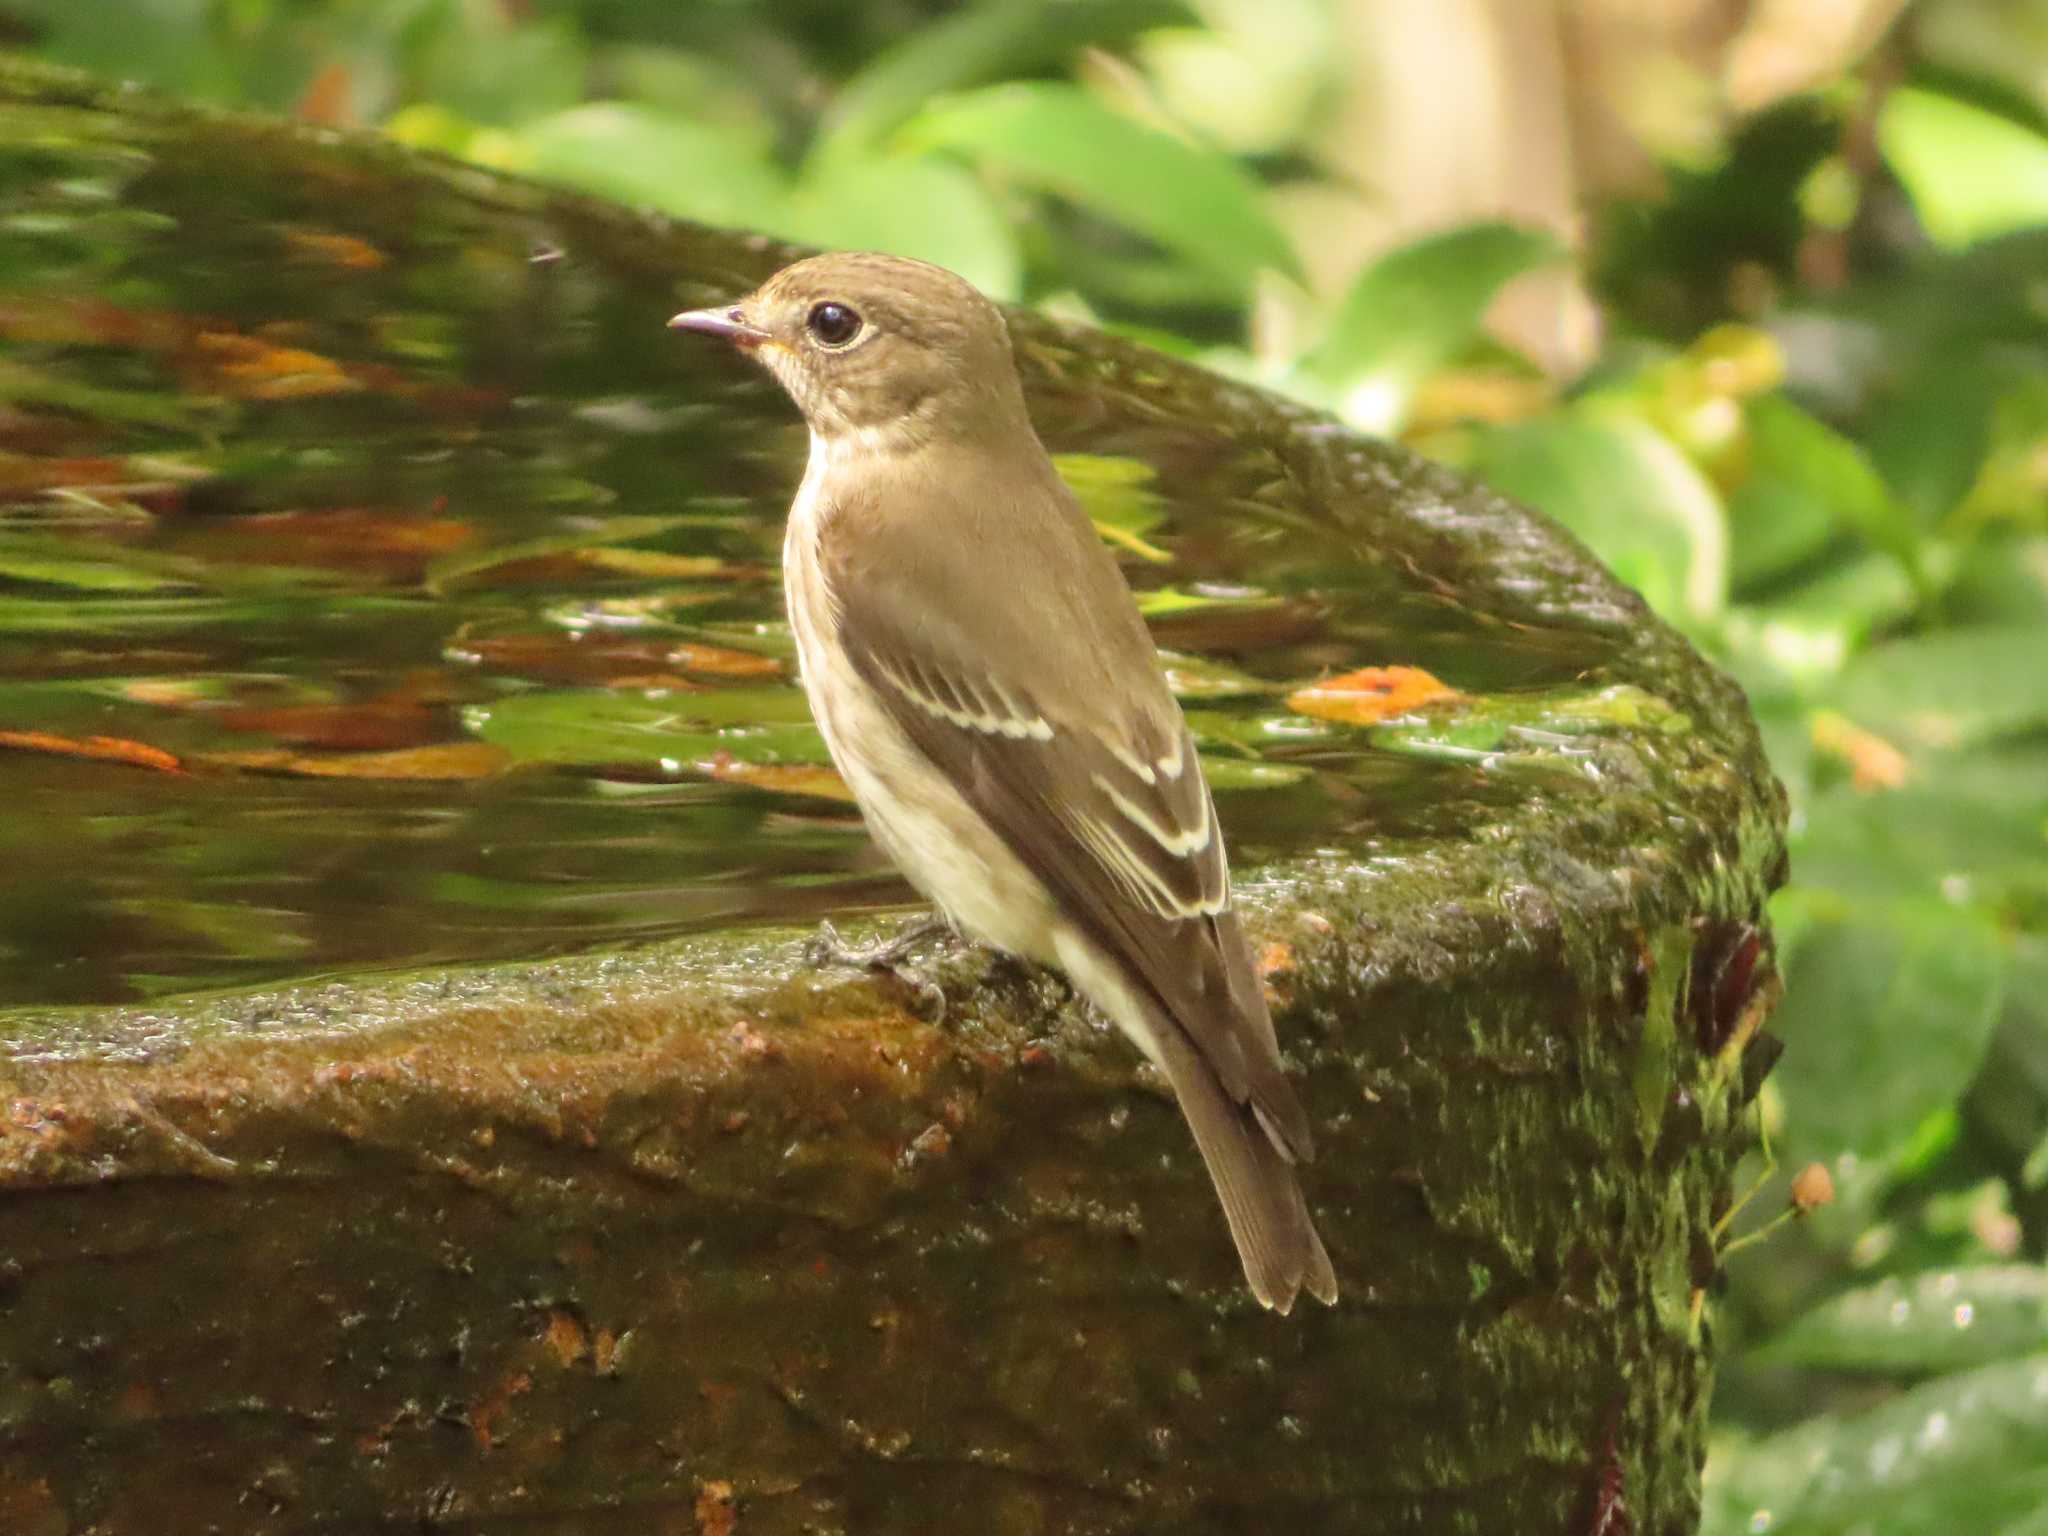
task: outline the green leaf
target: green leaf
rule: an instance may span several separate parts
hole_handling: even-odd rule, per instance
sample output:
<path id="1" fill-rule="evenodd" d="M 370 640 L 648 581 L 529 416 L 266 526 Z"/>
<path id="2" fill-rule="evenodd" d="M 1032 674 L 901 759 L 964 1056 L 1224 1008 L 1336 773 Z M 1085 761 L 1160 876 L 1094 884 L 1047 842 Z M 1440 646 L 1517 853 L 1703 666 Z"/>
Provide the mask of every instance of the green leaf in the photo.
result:
<path id="1" fill-rule="evenodd" d="M 5 540 L 0 540 L 0 580 L 10 580 L 87 591 L 124 592 L 162 591 L 191 585 L 177 578 L 145 570 L 129 568 L 115 561 L 68 557 L 35 551 L 17 552 L 9 549 Z"/>
<path id="2" fill-rule="evenodd" d="M 1365 430 L 1388 432 L 1400 427 L 1416 386 L 1480 340 L 1485 312 L 1500 289 L 1512 278 L 1562 258 L 1563 248 L 1546 232 L 1490 223 L 1424 239 L 1377 258 L 1354 280 L 1323 339 L 1298 362 L 1294 383 Z"/>
<path id="3" fill-rule="evenodd" d="M 178 95 L 236 104 L 242 100 L 241 71 L 247 57 L 227 41 L 211 0 L 155 0 L 147 5 L 77 4 L 64 0 L 38 0 L 34 9 L 44 12 L 44 27 L 37 38 L 38 50 L 51 61 L 96 72 L 106 77 L 140 79 Z"/>
<path id="4" fill-rule="evenodd" d="M 1753 483 L 1781 486 L 1785 493 L 1808 498 L 1829 507 L 1844 527 L 1857 531 L 1876 548 L 1895 557 L 1916 580 L 1920 577 L 1920 532 L 1913 519 L 1896 500 L 1862 449 L 1780 395 L 1765 395 L 1750 402 L 1747 408 Z"/>
<path id="5" fill-rule="evenodd" d="M 1023 183 L 1061 196 L 1111 222 L 1141 233 L 1195 265 L 1247 291 L 1261 270 L 1297 271 L 1291 246 L 1264 210 L 1262 187 L 1238 162 L 1122 116 L 1074 85 L 1018 82 L 957 96 L 932 104 L 903 130 L 908 145 L 944 148 L 990 165 Z"/>
<path id="6" fill-rule="evenodd" d="M 1871 459 L 1902 504 L 1911 509 L 1922 529 L 1933 529 L 1967 497 L 1991 448 L 1994 411 L 2004 382 L 1978 346 L 1968 346 L 1918 364 L 1861 429 Z"/>
<path id="7" fill-rule="evenodd" d="M 1775 592 L 1768 601 L 1732 608 L 1718 637 L 1725 650 L 1724 665 L 1763 661 L 1771 667 L 1774 684 L 1789 680 L 1804 687 L 1829 687 L 1847 660 L 1875 632 L 1910 615 L 1918 605 L 1916 591 L 1896 561 L 1885 555 L 1867 553 L 1825 564 L 1809 578 Z M 1746 685 L 1754 687 L 1761 679 L 1747 678 Z"/>
<path id="8" fill-rule="evenodd" d="M 1300 145 L 1307 131 L 1320 123 L 1326 110 L 1330 52 L 1338 22 L 1324 0 L 1263 0 L 1255 13 L 1257 25 L 1169 26 L 1148 31 L 1134 42 L 1133 55 L 1147 77 L 1151 96 L 1175 121 L 1190 125 L 1234 152 L 1259 155 L 1284 154 Z"/>
<path id="9" fill-rule="evenodd" d="M 198 435 L 208 423 L 231 413 L 232 408 L 215 397 L 179 394 L 167 383 L 161 392 L 101 387 L 79 381 L 76 370 L 45 369 L 11 359 L 0 359 L 0 403 L 54 407 L 93 422 L 168 429 Z"/>
<path id="10" fill-rule="evenodd" d="M 1264 696 L 1281 690 L 1278 685 L 1259 679 L 1225 663 L 1210 658 L 1163 650 L 1159 653 L 1162 667 L 1177 698 L 1194 701 Z"/>
<path id="11" fill-rule="evenodd" d="M 1161 496 L 1153 487 L 1157 471 L 1144 461 L 1124 456 L 1070 453 L 1053 456 L 1057 470 L 1104 539 L 1119 548 L 1157 565 L 1170 563 L 1172 555 L 1147 541 L 1144 536 L 1167 519 Z"/>
<path id="12" fill-rule="evenodd" d="M 1942 616 L 1956 628 L 2001 625 L 2031 625 L 2048 634 L 2048 539 L 2029 539 L 2006 528 L 1991 528 L 1970 541 L 1947 591 L 1942 594 Z"/>
<path id="13" fill-rule="evenodd" d="M 1683 620 L 1705 620 L 1717 614 L 1726 598 L 1727 546 L 1725 514 L 1714 489 L 1671 441 L 1629 413 L 1582 412 L 1515 425 L 1480 434 L 1472 467 L 1479 477 L 1505 493 L 1531 503 L 1582 538 L 1620 578 L 1638 590 L 1660 613 Z"/>
<path id="14" fill-rule="evenodd" d="M 572 107 L 583 98 L 589 54 L 573 16 L 536 17 L 493 5 L 446 5 L 413 34 L 409 51 L 417 96 L 484 124 L 509 125 Z"/>
<path id="15" fill-rule="evenodd" d="M 1298 764 L 1268 763 L 1239 758 L 1203 755 L 1202 762 L 1204 777 L 1211 790 L 1219 794 L 1292 787 L 1310 778 L 1311 769 Z"/>
<path id="16" fill-rule="evenodd" d="M 1199 612 L 1220 611 L 1243 612 L 1285 607 L 1286 599 L 1269 594 L 1255 593 L 1226 596 L 1184 591 L 1174 587 L 1163 587 L 1135 594 L 1140 613 L 1149 620 Z"/>
<path id="17" fill-rule="evenodd" d="M 631 204 L 715 225 L 749 230 L 786 224 L 787 185 L 783 175 L 744 134 L 635 103 L 597 101 L 545 117 L 516 130 L 513 169 Z"/>
<path id="18" fill-rule="evenodd" d="M 197 595 L 146 596 L 126 594 L 102 598 L 17 598 L 0 593 L 0 634 L 124 634 L 147 631 L 188 629 L 209 626 L 277 622 L 281 595 L 260 597 Z M 413 604 L 358 595 L 350 597 L 350 616 L 366 621 L 383 612 L 414 612 Z"/>
<path id="19" fill-rule="evenodd" d="M 2048 812 L 2048 755 L 2034 750 L 2004 761 L 1979 752 L 1954 760 L 1921 758 L 1915 765 L 1921 780 L 1899 790 L 1871 795 L 1842 784 L 1809 797 L 1794 854 L 1802 886 L 1828 889 L 1846 901 L 1932 900 L 1946 891 L 1966 893 L 1975 904 L 1995 908 L 2005 904 L 2005 885 L 2024 881 L 2048 867 L 2048 842 L 2042 817 Z"/>
<path id="20" fill-rule="evenodd" d="M 2048 726 L 2048 633 L 2036 625 L 2007 625 L 1948 630 L 1891 641 L 1862 653 L 1847 667 L 1828 701 L 1860 724 L 1932 747 L 1965 747 Z"/>
<path id="21" fill-rule="evenodd" d="M 1016 78 L 1042 69 L 1061 67 L 1084 49 L 1117 45 L 1148 27 L 1184 18 L 1184 8 L 1171 0 L 988 0 L 938 17 L 910 31 L 904 40 L 871 60 L 841 88 L 824 119 L 817 155 L 825 159 L 872 153 L 883 137 L 940 95 L 1002 78 Z"/>
<path id="22" fill-rule="evenodd" d="M 1010 225 L 978 179 L 957 164 L 931 157 L 900 156 L 870 160 L 845 159 L 812 169 L 796 186 L 779 232 L 800 242 L 838 249 L 873 250 L 930 261 L 956 272 L 994 299 L 1016 299 L 1022 291 L 1022 258 Z"/>
<path id="23" fill-rule="evenodd" d="M 1800 567 L 1821 554 L 1837 535 L 1837 518 L 1825 498 L 1808 488 L 1780 477 L 1751 474 L 1735 491 L 1728 503 L 1731 550 L 1731 583 L 1737 594 L 1748 594 Z"/>
<path id="24" fill-rule="evenodd" d="M 591 692 L 556 692 L 519 695 L 465 710 L 465 724 L 474 735 L 509 752 L 517 760 L 562 766 L 611 767 L 675 775 L 719 756 L 756 764 L 824 764 L 830 757 L 796 689 L 771 690 L 715 690 L 700 694 L 647 695 Z"/>
<path id="25" fill-rule="evenodd" d="M 2000 1004 L 2007 958 L 1996 926 L 1980 916 L 1932 901 L 1905 901 L 1879 906 L 1814 906 L 1786 960 L 1786 996 L 1772 1027 L 1788 1044 L 1774 1078 L 1786 1109 L 1785 1156 L 1793 1163 L 1851 1153 L 1867 1158 L 1884 1156 L 1905 1144 L 1928 1117 L 1949 1108 L 1967 1087 L 1985 1053 Z"/>
<path id="26" fill-rule="evenodd" d="M 1835 1296 L 1782 1328 L 1753 1357 L 1761 1363 L 1905 1376 L 1924 1375 L 1988 1365 L 2033 1351 L 2048 1350 L 2048 1267 L 2005 1265 L 1939 1271 L 1907 1277 L 1894 1277 Z"/>
<path id="27" fill-rule="evenodd" d="M 1718 1443 L 1708 1461 L 1702 1536 L 1850 1536 L 1951 1536 L 1990 1531 L 2038 1512 L 2048 1490 L 2048 1353 L 1938 1378 L 1853 1419 L 1821 1418 L 1749 1445 Z"/>
<path id="28" fill-rule="evenodd" d="M 1937 244 L 1956 249 L 1996 235 L 2048 223 L 2048 138 L 2020 123 L 1955 98 L 1924 89 L 1908 88 L 1891 92 L 1878 119 L 1877 134 L 1880 149 L 1912 199 L 1923 226 Z"/>

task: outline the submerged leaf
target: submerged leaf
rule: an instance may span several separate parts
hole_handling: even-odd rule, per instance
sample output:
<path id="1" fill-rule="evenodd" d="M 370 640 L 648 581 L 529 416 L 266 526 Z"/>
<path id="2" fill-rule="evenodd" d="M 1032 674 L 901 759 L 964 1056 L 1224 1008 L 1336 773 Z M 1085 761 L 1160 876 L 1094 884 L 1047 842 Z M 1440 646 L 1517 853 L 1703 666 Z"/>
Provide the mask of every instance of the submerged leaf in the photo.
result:
<path id="1" fill-rule="evenodd" d="M 107 736 L 70 737 L 35 731 L 0 731 L 0 748 L 118 763 L 172 773 L 184 771 L 180 759 L 172 754 L 139 742 Z"/>
<path id="2" fill-rule="evenodd" d="M 1259 696 L 1277 691 L 1277 685 L 1262 680 L 1220 661 L 1162 648 L 1158 657 L 1171 690 L 1180 700 L 1206 700 Z"/>
<path id="3" fill-rule="evenodd" d="M 800 692 L 792 688 L 751 690 L 719 690 L 653 696 L 580 692 L 517 695 L 465 711 L 466 723 L 481 739 L 503 747 L 519 760 L 673 775 L 726 753 L 736 760 L 762 764 L 824 764 L 830 760 Z"/>
<path id="4" fill-rule="evenodd" d="M 682 524 L 686 519 L 672 516 L 637 515 L 605 518 L 585 528 L 452 555 L 433 562 L 424 573 L 427 589 L 439 593 L 470 582 L 498 568 L 548 557 L 602 549 L 624 554 L 615 547 L 655 536 Z"/>
<path id="5" fill-rule="evenodd" d="M 1311 769 L 1300 764 L 1262 762 L 1243 758 L 1206 756 L 1202 758 L 1204 777 L 1212 792 L 1223 793 L 1276 789 L 1298 785 L 1311 776 Z"/>
<path id="6" fill-rule="evenodd" d="M 193 761 L 210 767 L 301 777 L 405 781 L 465 781 L 488 777 L 511 765 L 513 755 L 487 742 L 456 742 L 386 751 L 321 753 L 301 753 L 284 750 L 198 754 Z"/>
<path id="7" fill-rule="evenodd" d="M 771 764 L 748 761 L 734 757 L 729 751 L 720 751 L 708 759 L 692 764 L 698 771 L 715 780 L 739 784 L 773 793 L 853 802 L 853 793 L 834 768 L 827 764 Z"/>
<path id="8" fill-rule="evenodd" d="M 773 657 L 727 647 L 661 637 L 570 629 L 481 636 L 460 635 L 443 652 L 450 660 L 482 667 L 488 671 L 549 680 L 597 683 L 613 687 L 633 686 L 635 679 L 669 672 L 736 678 L 770 678 L 782 674 L 782 663 Z"/>

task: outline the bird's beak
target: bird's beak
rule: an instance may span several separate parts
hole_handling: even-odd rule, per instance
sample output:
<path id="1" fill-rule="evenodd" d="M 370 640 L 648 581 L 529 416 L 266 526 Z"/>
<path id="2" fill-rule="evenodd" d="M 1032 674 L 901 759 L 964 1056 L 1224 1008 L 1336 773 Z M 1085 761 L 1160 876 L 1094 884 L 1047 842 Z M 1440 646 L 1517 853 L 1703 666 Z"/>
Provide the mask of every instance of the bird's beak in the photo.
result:
<path id="1" fill-rule="evenodd" d="M 748 323 L 738 306 L 680 312 L 666 323 L 671 330 L 692 331 L 726 339 L 742 349 L 750 350 L 771 339 L 769 333 Z"/>

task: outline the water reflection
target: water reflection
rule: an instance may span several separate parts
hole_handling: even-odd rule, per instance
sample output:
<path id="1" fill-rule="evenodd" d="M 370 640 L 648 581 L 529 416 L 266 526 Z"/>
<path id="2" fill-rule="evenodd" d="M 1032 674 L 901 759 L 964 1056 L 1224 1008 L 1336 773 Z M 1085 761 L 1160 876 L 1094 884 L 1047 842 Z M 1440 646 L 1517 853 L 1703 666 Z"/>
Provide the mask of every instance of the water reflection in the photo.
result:
<path id="1" fill-rule="evenodd" d="M 778 259 L 743 240 L 666 233 L 447 167 L 416 174 L 375 155 L 215 123 L 128 122 L 92 111 L 0 104 L 0 859 L 0 1005 L 104 1002 L 352 969 L 515 956 L 706 926 L 818 915 L 906 900 L 837 792 L 790 675 L 776 571 L 781 512 L 800 468 L 804 435 L 778 392 L 714 349 L 677 347 L 660 322 L 676 308 L 747 288 Z M 1471 831 L 1534 799 L 1598 792 L 1586 762 L 1637 773 L 1683 747 L 1680 714 L 1586 702 L 1628 668 L 1616 649 L 1613 593 L 1552 578 L 1553 545 L 1483 549 L 1460 531 L 1459 514 L 1376 459 L 1304 456 L 1311 434 L 1151 362 L 1031 323 L 1019 332 L 1038 417 L 1140 591 L 1203 737 L 1241 866 L 1323 846 L 1386 852 Z M 1456 720 L 1377 735 L 1289 711 L 1287 690 L 1334 671 L 1390 662 L 1428 669 L 1467 696 Z M 1562 710 L 1566 751 L 1525 734 Z"/>

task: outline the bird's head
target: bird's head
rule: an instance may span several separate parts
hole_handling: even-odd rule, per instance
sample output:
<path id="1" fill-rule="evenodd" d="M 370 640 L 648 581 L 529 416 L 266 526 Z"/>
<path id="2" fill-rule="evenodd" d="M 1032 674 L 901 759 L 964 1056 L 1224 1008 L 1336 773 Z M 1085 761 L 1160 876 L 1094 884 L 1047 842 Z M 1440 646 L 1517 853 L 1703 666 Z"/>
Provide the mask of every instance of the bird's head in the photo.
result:
<path id="1" fill-rule="evenodd" d="M 780 270 L 751 294 L 732 304 L 677 314 L 670 327 L 725 337 L 768 369 L 799 406 L 816 436 L 831 445 L 857 443 L 871 451 L 901 451 L 938 437 L 962 438 L 1013 430 L 1025 413 L 1006 326 L 1000 311 L 964 280 L 945 269 L 919 261 L 868 253 L 835 253 L 805 259 Z"/>

